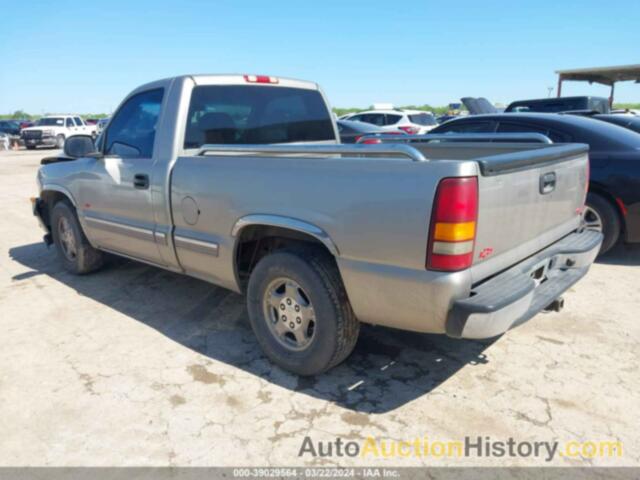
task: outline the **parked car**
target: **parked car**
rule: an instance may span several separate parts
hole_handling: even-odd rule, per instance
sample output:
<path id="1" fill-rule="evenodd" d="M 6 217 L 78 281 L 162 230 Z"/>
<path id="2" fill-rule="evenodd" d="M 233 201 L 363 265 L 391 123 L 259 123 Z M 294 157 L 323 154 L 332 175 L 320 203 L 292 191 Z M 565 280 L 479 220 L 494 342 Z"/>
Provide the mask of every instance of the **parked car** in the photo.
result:
<path id="1" fill-rule="evenodd" d="M 599 114 L 593 116 L 593 118 L 614 124 L 626 128 L 640 134 L 640 116 L 625 114 Z"/>
<path id="2" fill-rule="evenodd" d="M 345 144 L 356 143 L 363 137 L 367 135 L 384 134 L 392 134 L 405 135 L 405 133 L 401 131 L 388 131 L 382 130 L 378 127 L 364 122 L 345 120 L 337 120 L 337 126 L 341 143 Z"/>
<path id="3" fill-rule="evenodd" d="M 96 125 L 96 131 L 97 135 L 101 134 L 104 129 L 108 123 L 109 122 L 109 118 L 101 118 L 103 119 L 99 119 Z"/>
<path id="4" fill-rule="evenodd" d="M 584 216 L 587 226 L 604 233 L 602 254 L 612 248 L 622 236 L 625 242 L 634 243 L 640 242 L 640 135 L 622 127 L 587 117 L 572 115 L 506 113 L 494 115 L 479 115 L 452 120 L 434 129 L 431 133 L 451 133 L 532 132 L 546 134 L 553 142 L 567 142 L 588 144 L 590 148 L 591 172 L 588 197 Z"/>
<path id="5" fill-rule="evenodd" d="M 1 138 L 0 142 L 2 143 L 4 149 L 7 150 L 14 146 L 18 146 L 20 139 L 20 127 L 18 121 L 8 120 L 0 120 L 0 132 Z"/>
<path id="6" fill-rule="evenodd" d="M 407 134 L 422 134 L 427 132 L 436 126 L 437 122 L 433 114 L 429 112 L 414 110 L 392 110 L 371 110 L 350 115 L 347 119 L 351 121 L 359 121 L 375 125 L 382 130 L 389 131 L 402 131 Z"/>
<path id="7" fill-rule="evenodd" d="M 27 149 L 34 149 L 38 146 L 52 146 L 58 148 L 63 148 L 66 138 L 75 135 L 87 135 L 96 136 L 96 127 L 91 125 L 87 125 L 78 115 L 58 115 L 56 116 L 47 116 L 39 119 L 33 127 L 26 128 L 21 131 L 21 135 Z"/>
<path id="8" fill-rule="evenodd" d="M 17 121 L 9 120 L 0 120 L 0 133 L 4 133 L 10 136 L 20 136 L 20 126 Z"/>
<path id="9" fill-rule="evenodd" d="M 19 126 L 21 130 L 32 126 L 36 123 L 30 120 L 18 120 Z"/>
<path id="10" fill-rule="evenodd" d="M 342 362 L 355 346 L 361 322 L 464 338 L 493 338 L 547 308 L 561 308 L 560 295 L 585 275 L 600 247 L 601 233 L 580 229 L 588 174 L 586 145 L 557 145 L 504 144 L 498 156 L 493 144 L 340 145 L 332 113 L 316 83 L 264 76 L 196 75 L 165 79 L 141 86 L 124 99 L 95 146 L 90 136 L 69 137 L 62 156 L 47 159 L 38 171 L 39 198 L 33 199 L 33 208 L 66 269 L 80 275 L 99 269 L 106 251 L 202 279 L 246 295 L 250 323 L 265 354 L 283 368 L 302 375 L 318 374 Z"/>
<path id="11" fill-rule="evenodd" d="M 603 97 L 583 96 L 575 96 L 571 97 L 561 97 L 514 101 L 506 108 L 505 113 L 520 112 L 529 113 L 533 112 L 548 113 L 555 113 L 581 111 L 591 111 L 606 114 L 610 112 L 609 100 Z"/>
<path id="12" fill-rule="evenodd" d="M 0 150 L 9 150 L 10 148 L 10 139 L 9 135 L 3 132 L 0 132 Z"/>

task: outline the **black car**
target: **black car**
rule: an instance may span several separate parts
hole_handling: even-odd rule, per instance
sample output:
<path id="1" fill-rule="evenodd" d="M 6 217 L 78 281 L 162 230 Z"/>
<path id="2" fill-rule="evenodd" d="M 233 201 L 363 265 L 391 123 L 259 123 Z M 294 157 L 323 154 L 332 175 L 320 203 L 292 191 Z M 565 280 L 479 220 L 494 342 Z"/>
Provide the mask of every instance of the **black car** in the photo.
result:
<path id="1" fill-rule="evenodd" d="M 454 133 L 511 133 L 532 132 L 545 134 L 555 143 L 584 143 L 590 145 L 590 182 L 585 213 L 585 221 L 589 227 L 603 232 L 604 238 L 601 254 L 610 249 L 622 235 L 626 242 L 633 243 L 640 242 L 640 135 L 628 129 L 599 120 L 582 116 L 535 113 L 490 114 L 464 117 L 446 122 L 429 132 L 435 134 Z"/>
<path id="2" fill-rule="evenodd" d="M 640 116 L 631 115 L 611 114 L 599 114 L 593 116 L 593 118 L 621 126 L 631 130 L 637 133 L 640 133 Z"/>
<path id="3" fill-rule="evenodd" d="M 378 126 L 363 122 L 346 120 L 338 120 L 337 124 L 340 137 L 341 143 L 345 144 L 352 143 L 357 143 L 362 136 L 367 135 L 381 133 L 388 133 L 381 130 Z M 398 133 L 401 134 L 400 130 Z"/>
<path id="4" fill-rule="evenodd" d="M 505 109 L 505 113 L 517 112 L 520 113 L 534 112 L 545 113 L 554 113 L 578 111 L 595 112 L 606 114 L 610 113 L 609 100 L 603 97 L 578 96 L 572 97 L 563 97 L 522 100 L 513 102 Z"/>
<path id="5" fill-rule="evenodd" d="M 18 122 L 10 120 L 0 120 L 0 132 L 5 133 L 9 135 L 16 136 L 20 136 L 20 126 Z"/>

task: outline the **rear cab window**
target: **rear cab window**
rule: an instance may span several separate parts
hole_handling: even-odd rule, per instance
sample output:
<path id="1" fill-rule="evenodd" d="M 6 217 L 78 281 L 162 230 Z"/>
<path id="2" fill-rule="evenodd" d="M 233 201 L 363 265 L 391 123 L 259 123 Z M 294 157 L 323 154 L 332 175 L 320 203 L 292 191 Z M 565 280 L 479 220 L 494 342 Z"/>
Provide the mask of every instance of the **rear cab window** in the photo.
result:
<path id="1" fill-rule="evenodd" d="M 206 144 L 269 144 L 336 140 L 330 113 L 320 91 L 288 87 L 233 85 L 209 85 L 195 87 L 192 93 L 185 132 L 184 149 L 198 148 Z"/>

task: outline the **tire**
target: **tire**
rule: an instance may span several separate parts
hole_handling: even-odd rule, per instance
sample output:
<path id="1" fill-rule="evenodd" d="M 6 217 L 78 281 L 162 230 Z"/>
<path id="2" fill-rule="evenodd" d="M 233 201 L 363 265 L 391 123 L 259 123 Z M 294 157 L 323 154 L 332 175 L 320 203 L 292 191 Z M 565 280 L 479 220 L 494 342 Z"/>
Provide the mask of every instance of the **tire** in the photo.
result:
<path id="1" fill-rule="evenodd" d="M 36 149 L 36 146 L 32 145 L 28 145 L 27 147 L 26 145 L 27 150 L 32 150 Z"/>
<path id="2" fill-rule="evenodd" d="M 51 214 L 51 228 L 53 240 L 59 257 L 61 260 L 65 269 L 70 272 L 77 275 L 86 274 L 94 271 L 101 267 L 103 263 L 103 253 L 91 246 L 86 237 L 80 225 L 74 208 L 66 201 L 59 201 L 53 208 Z M 72 239 L 73 245 L 69 244 Z"/>
<path id="3" fill-rule="evenodd" d="M 249 279 L 247 301 L 250 323 L 259 343 L 267 357 L 282 368 L 299 375 L 315 375 L 324 372 L 345 360 L 354 349 L 359 333 L 359 324 L 350 305 L 337 268 L 329 255 L 314 250 L 306 251 L 279 251 L 263 257 L 255 267 Z M 293 345 L 295 336 L 289 331 L 284 337 L 276 333 L 275 329 L 280 328 L 281 313 L 291 313 L 291 318 L 283 324 L 293 326 L 295 311 L 289 309 L 299 307 L 294 299 L 294 307 L 287 306 L 289 289 L 294 284 L 302 288 L 297 291 L 297 298 L 305 311 L 310 311 L 313 319 L 305 333 L 311 332 L 309 343 Z M 266 299 L 273 299 L 271 285 L 277 285 L 283 279 L 288 282 L 282 297 L 281 310 L 271 306 Z M 306 299 L 311 307 L 303 305 Z M 280 295 L 276 288 L 273 295 Z"/>
<path id="4" fill-rule="evenodd" d="M 621 231 L 621 222 L 618 212 L 612 203 L 600 195 L 593 193 L 588 193 L 584 218 L 586 228 L 602 231 L 604 238 L 599 254 L 602 255 L 608 251 L 618 242 Z"/>
<path id="5" fill-rule="evenodd" d="M 55 148 L 60 149 L 64 148 L 65 138 L 65 136 L 61 134 L 59 134 L 58 136 L 57 134 Z"/>

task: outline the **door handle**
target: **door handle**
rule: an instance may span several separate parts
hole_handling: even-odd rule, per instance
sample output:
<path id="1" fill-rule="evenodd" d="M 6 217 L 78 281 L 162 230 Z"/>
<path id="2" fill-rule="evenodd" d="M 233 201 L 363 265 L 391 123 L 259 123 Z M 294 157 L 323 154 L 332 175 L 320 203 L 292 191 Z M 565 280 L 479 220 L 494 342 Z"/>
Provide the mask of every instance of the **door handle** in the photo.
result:
<path id="1" fill-rule="evenodd" d="M 555 172 L 550 172 L 545 174 L 540 177 L 540 193 L 544 195 L 551 192 L 555 190 L 556 184 L 556 176 Z"/>
<path id="2" fill-rule="evenodd" d="M 133 183 L 135 188 L 140 189 L 148 189 L 149 187 L 149 176 L 145 174 L 135 174 Z"/>

